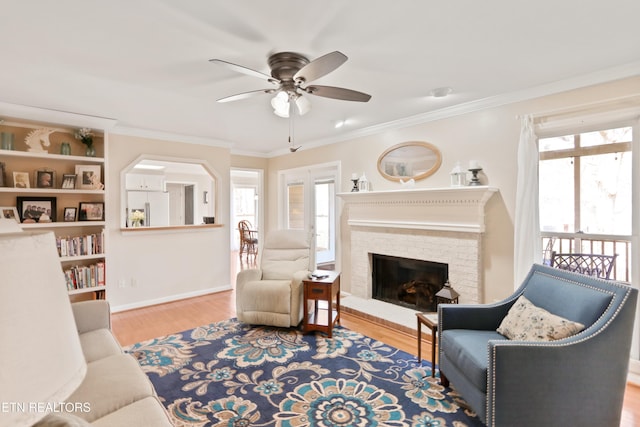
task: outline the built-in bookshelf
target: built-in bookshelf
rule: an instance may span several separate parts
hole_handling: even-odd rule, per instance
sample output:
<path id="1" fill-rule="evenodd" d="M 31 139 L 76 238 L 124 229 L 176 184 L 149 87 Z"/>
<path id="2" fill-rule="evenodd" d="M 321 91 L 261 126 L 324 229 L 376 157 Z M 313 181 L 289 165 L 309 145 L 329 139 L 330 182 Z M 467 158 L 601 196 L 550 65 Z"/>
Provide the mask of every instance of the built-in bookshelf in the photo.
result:
<path id="1" fill-rule="evenodd" d="M 91 128 L 95 156 L 87 156 L 87 147 L 75 137 L 79 129 L 71 127 L 9 119 L 4 118 L 0 130 L 3 145 L 0 149 L 0 211 L 4 217 L 16 216 L 23 229 L 29 231 L 51 231 L 55 234 L 62 268 L 70 295 L 93 293 L 99 298 L 104 298 L 107 284 L 105 272 L 107 257 L 105 238 L 105 193 L 103 184 L 105 171 L 105 142 L 103 132 Z M 42 139 L 28 137 L 35 134 L 42 135 Z M 7 134 L 13 135 L 10 147 Z"/>

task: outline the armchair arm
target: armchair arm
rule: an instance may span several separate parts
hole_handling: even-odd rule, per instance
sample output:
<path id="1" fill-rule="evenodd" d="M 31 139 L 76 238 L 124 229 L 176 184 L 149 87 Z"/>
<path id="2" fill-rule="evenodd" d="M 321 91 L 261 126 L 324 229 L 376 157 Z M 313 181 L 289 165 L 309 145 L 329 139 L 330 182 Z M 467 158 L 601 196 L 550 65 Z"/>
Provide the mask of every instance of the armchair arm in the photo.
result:
<path id="1" fill-rule="evenodd" d="M 71 304 L 76 323 L 76 327 L 79 333 L 83 333 L 99 329 L 111 329 L 110 308 L 108 301 L 104 300 L 91 300 L 73 303 Z"/>
<path id="2" fill-rule="evenodd" d="M 303 309 L 302 301 L 303 299 L 303 281 L 307 278 L 311 271 L 299 271 L 295 272 L 291 282 L 291 307 L 292 315 L 300 316 Z"/>
<path id="3" fill-rule="evenodd" d="M 627 376 L 635 310 L 635 300 L 630 304 L 625 304 L 617 313 L 613 307 L 597 322 L 578 334 L 565 339 L 549 342 L 489 341 L 488 349 L 487 420 L 495 420 L 495 425 L 522 425 L 521 420 L 526 417 L 528 425 L 619 425 Z M 545 408 L 541 412 L 534 408 Z"/>
<path id="4" fill-rule="evenodd" d="M 254 281 L 261 280 L 262 276 L 262 269 L 245 269 L 247 270 L 242 270 L 237 274 L 236 281 L 236 292 L 241 291 L 245 284 L 249 282 Z"/>
<path id="5" fill-rule="evenodd" d="M 300 287 L 301 287 L 303 280 L 307 279 L 310 273 L 310 271 L 302 270 L 304 271 L 298 271 L 294 273 L 292 281 L 292 289 L 296 289 Z"/>
<path id="6" fill-rule="evenodd" d="M 612 391 L 598 400 L 597 408 L 614 408 L 622 406 L 622 392 L 616 397 L 617 390 L 624 390 L 627 372 L 628 353 L 613 357 L 606 346 L 587 341 L 539 343 L 511 341 L 490 341 L 487 398 L 487 420 L 496 419 L 496 425 L 519 425 L 524 416 L 528 421 L 528 425 L 550 425 L 550 420 L 571 422 L 576 421 L 578 425 L 590 425 L 589 418 L 594 414 L 587 415 L 586 420 L 574 418 L 576 414 L 590 413 L 591 409 L 585 409 L 585 402 L 593 401 L 595 391 L 590 387 L 576 387 L 576 384 L 596 384 L 604 390 Z M 596 425 L 618 425 L 617 422 L 600 421 Z M 545 408 L 537 414 L 532 412 L 531 408 Z M 602 363 L 596 363 L 609 359 L 604 370 Z M 590 354 L 589 358 L 583 358 L 584 354 Z"/>
<path id="7" fill-rule="evenodd" d="M 439 331 L 450 329 L 492 330 L 496 330 L 500 323 L 505 316 L 515 300 L 509 299 L 496 304 L 480 305 L 442 304 L 438 305 Z"/>

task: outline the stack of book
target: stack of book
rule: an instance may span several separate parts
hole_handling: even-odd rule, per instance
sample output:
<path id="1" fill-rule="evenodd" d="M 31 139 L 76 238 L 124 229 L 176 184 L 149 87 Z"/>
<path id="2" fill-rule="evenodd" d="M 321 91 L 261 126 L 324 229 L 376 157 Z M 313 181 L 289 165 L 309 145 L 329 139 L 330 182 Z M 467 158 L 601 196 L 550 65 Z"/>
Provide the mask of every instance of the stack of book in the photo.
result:
<path id="1" fill-rule="evenodd" d="M 64 257 L 69 257 L 91 255 L 100 254 L 104 253 L 103 243 L 104 239 L 104 232 L 101 233 L 78 236 L 65 237 L 57 236 L 56 241 L 59 256 Z"/>
<path id="2" fill-rule="evenodd" d="M 65 279 L 68 290 L 74 290 L 88 288 L 105 286 L 105 262 L 99 262 L 95 264 L 86 266 L 75 266 L 64 270 Z"/>

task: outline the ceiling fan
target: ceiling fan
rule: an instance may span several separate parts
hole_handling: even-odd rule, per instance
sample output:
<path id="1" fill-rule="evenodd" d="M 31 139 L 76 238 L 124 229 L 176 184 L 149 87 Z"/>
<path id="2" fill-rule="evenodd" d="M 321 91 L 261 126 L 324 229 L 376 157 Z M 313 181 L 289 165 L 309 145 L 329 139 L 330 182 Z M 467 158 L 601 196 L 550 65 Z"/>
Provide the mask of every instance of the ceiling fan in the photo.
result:
<path id="1" fill-rule="evenodd" d="M 303 94 L 309 94 L 329 98 L 348 101 L 365 102 L 370 101 L 371 95 L 353 90 L 339 87 L 316 85 L 309 85 L 308 83 L 326 75 L 338 68 L 349 58 L 339 51 L 334 51 L 311 61 L 303 55 L 292 52 L 281 52 L 270 55 L 268 59 L 271 75 L 219 59 L 211 59 L 210 62 L 220 64 L 235 71 L 243 74 L 260 78 L 276 86 L 276 87 L 245 92 L 218 99 L 220 103 L 235 101 L 249 98 L 263 94 L 277 94 L 271 101 L 275 114 L 282 117 L 289 117 L 292 103 L 296 106 L 299 114 L 304 116 L 310 109 L 310 102 Z"/>

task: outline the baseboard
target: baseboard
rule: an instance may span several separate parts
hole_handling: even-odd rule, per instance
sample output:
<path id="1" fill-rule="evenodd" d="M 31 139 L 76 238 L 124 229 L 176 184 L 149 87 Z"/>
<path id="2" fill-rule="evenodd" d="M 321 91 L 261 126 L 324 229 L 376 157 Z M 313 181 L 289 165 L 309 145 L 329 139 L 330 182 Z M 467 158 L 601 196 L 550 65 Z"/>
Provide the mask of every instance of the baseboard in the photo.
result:
<path id="1" fill-rule="evenodd" d="M 134 303 L 115 306 L 111 306 L 111 312 L 114 313 L 140 308 L 176 301 L 184 299 L 196 297 L 209 294 L 216 293 L 233 289 L 233 288 L 229 283 L 229 285 L 194 291 L 186 293 L 173 295 L 156 299 L 146 300 Z"/>

